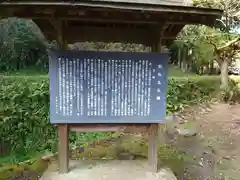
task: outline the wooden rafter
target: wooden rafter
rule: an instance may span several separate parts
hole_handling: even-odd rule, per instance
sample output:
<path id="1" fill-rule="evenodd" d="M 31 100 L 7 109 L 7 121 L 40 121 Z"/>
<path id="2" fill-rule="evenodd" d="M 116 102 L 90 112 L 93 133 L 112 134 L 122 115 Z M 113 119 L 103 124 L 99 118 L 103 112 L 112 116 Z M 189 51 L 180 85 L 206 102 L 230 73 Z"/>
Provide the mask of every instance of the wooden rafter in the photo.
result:
<path id="1" fill-rule="evenodd" d="M 65 37 L 72 43 L 72 39 L 79 40 L 95 40 L 108 42 L 113 41 L 150 44 L 160 38 L 164 40 L 163 44 L 170 44 L 185 24 L 204 24 L 209 25 L 221 14 L 221 10 L 212 10 L 200 8 L 194 8 L 178 6 L 174 7 L 170 6 L 137 4 L 121 3 L 93 2 L 83 0 L 75 2 L 69 1 L 65 1 L 61 2 L 57 1 L 33 1 L 12 1 L 0 2 L 0 15 L 3 17 L 15 17 L 33 19 L 44 33 L 46 35 L 52 38 L 54 35 L 52 31 L 53 27 L 49 27 L 49 21 L 61 20 L 68 21 L 69 23 L 67 30 L 68 35 Z M 85 26 L 89 26 L 89 28 L 96 29 L 100 28 L 100 33 L 96 35 L 96 31 L 92 30 L 87 32 L 84 30 Z M 109 34 L 105 32 L 102 27 L 113 28 L 117 28 L 120 30 L 108 30 Z M 142 33 L 144 28 L 146 32 Z M 162 27 L 163 21 L 165 25 Z M 124 29 L 128 29 L 127 33 Z M 74 39 L 72 36 L 74 31 Z"/>
<path id="2" fill-rule="evenodd" d="M 77 8 L 65 10 L 63 8 L 53 9 L 45 8 L 39 9 L 35 7 L 35 8 L 16 9 L 5 13 L 5 17 L 14 16 L 23 18 L 40 19 L 53 19 L 74 20 L 86 22 L 114 23 L 118 22 L 125 23 L 130 23 L 139 24 L 137 23 L 146 24 L 158 24 L 163 21 L 167 21 L 170 24 L 197 24 L 201 23 L 206 25 L 212 22 L 215 16 L 206 18 L 204 15 L 196 18 L 196 15 L 167 13 L 156 14 L 150 13 L 139 13 L 134 12 L 130 13 L 130 12 L 126 13 L 122 12 L 111 12 L 99 11 L 76 9 Z"/>
<path id="3" fill-rule="evenodd" d="M 107 10 L 111 10 L 115 11 L 117 8 L 117 10 L 126 11 L 131 10 L 138 11 L 161 12 L 174 12 L 178 13 L 199 14 L 205 14 L 209 15 L 220 16 L 222 13 L 222 11 L 218 9 L 199 8 L 188 6 L 180 6 L 164 5 L 156 4 L 134 3 L 128 3 L 119 1 L 117 2 L 112 3 L 111 1 L 91 1 L 87 0 L 75 1 L 69 1 L 63 1 L 11 1 L 5 1 L 0 3 L 0 6 L 5 7 L 32 7 L 36 6 L 41 7 L 41 6 L 54 7 L 67 7 L 65 8 L 74 7 L 87 7 L 91 8 L 100 9 L 104 8 Z"/>

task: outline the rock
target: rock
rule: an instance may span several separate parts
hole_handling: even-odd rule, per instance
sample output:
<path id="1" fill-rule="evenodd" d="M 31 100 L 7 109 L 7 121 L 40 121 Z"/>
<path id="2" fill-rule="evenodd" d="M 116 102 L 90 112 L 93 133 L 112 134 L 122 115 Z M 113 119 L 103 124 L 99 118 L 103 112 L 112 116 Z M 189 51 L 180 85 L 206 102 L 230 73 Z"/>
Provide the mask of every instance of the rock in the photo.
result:
<path id="1" fill-rule="evenodd" d="M 208 145 L 208 148 L 212 150 L 210 151 L 214 154 L 216 154 L 216 151 L 212 146 Z"/>
<path id="2" fill-rule="evenodd" d="M 231 158 L 230 156 L 224 156 L 223 159 L 228 160 L 232 159 Z"/>
<path id="3" fill-rule="evenodd" d="M 10 179 L 13 180 L 25 180 L 34 179 L 38 179 L 42 176 L 41 175 L 40 173 L 32 172 L 25 171 L 21 173 L 19 173 L 19 174 L 12 178 Z"/>
<path id="4" fill-rule="evenodd" d="M 179 135 L 181 135 L 185 137 L 192 137 L 197 135 L 197 131 L 188 129 L 177 129 Z"/>
<path id="5" fill-rule="evenodd" d="M 176 121 L 180 121 L 181 119 L 182 118 L 176 115 L 173 115 L 171 116 L 166 117 L 166 121 L 169 122 Z"/>
<path id="6" fill-rule="evenodd" d="M 209 112 L 211 112 L 213 110 L 209 108 L 205 109 Z"/>
<path id="7" fill-rule="evenodd" d="M 184 124 L 184 121 L 181 120 L 179 123 L 180 124 Z"/>
<path id="8" fill-rule="evenodd" d="M 54 155 L 53 153 L 50 153 L 42 157 L 42 160 L 47 160 L 51 159 Z"/>
<path id="9" fill-rule="evenodd" d="M 164 132 L 168 135 L 172 135 L 173 136 L 179 132 L 175 129 L 177 128 L 169 128 Z"/>
<path id="10" fill-rule="evenodd" d="M 180 120 L 180 122 L 178 123 L 182 124 L 186 124 L 190 121 L 186 120 Z"/>
<path id="11" fill-rule="evenodd" d="M 121 160 L 133 160 L 134 158 L 134 157 L 131 153 L 127 152 L 122 152 L 118 154 L 118 159 Z"/>
<path id="12" fill-rule="evenodd" d="M 202 134 L 201 133 L 200 138 L 202 141 L 205 140 L 205 136 Z"/>
<path id="13" fill-rule="evenodd" d="M 203 154 L 206 155 L 204 154 L 209 154 L 209 152 L 208 151 L 204 151 Z"/>
<path id="14" fill-rule="evenodd" d="M 203 166 L 203 162 L 201 161 L 200 160 L 199 164 L 202 168 Z"/>
<path id="15" fill-rule="evenodd" d="M 161 169 L 160 169 L 158 173 L 152 173 L 158 178 L 156 179 L 167 180 L 177 180 L 177 179 L 173 172 L 168 168 L 163 168 Z"/>

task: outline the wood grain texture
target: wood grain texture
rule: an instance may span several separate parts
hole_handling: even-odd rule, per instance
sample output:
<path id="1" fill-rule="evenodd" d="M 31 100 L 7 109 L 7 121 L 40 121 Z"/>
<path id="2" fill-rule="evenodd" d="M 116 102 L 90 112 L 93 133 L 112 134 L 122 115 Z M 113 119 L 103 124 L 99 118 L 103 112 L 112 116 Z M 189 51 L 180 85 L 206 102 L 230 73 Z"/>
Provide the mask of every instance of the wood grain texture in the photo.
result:
<path id="1" fill-rule="evenodd" d="M 152 172 L 156 173 L 158 170 L 158 124 L 151 124 L 150 130 L 149 131 L 148 148 L 148 156 L 149 164 L 151 168 Z"/>
<path id="2" fill-rule="evenodd" d="M 62 125 L 58 125 L 59 137 L 59 151 L 58 155 L 59 165 L 59 173 L 64 174 L 62 173 L 67 173 L 69 170 L 69 138 L 68 125 L 64 124 Z"/>

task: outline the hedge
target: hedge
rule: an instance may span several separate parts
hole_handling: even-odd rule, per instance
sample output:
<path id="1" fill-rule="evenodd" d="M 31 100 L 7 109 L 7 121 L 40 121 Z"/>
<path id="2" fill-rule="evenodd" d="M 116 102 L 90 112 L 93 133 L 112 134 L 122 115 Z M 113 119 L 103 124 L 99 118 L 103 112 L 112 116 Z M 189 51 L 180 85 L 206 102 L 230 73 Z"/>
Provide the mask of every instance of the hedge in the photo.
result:
<path id="1" fill-rule="evenodd" d="M 50 124 L 49 117 L 49 82 L 48 77 L 44 76 L 2 76 L 0 79 L 0 136 L 2 141 L 10 145 L 13 153 L 29 153 L 37 151 L 41 151 L 48 149 L 54 152 L 57 142 L 57 135 L 56 128 Z M 219 78 L 215 77 L 195 77 L 191 78 L 170 78 L 167 97 L 167 112 L 170 113 L 181 110 L 183 108 L 188 105 L 199 103 L 200 101 L 208 99 L 219 86 Z M 73 143 L 80 143 L 88 140 L 92 138 L 97 138 L 104 135 L 100 133 L 85 134 L 81 133 L 79 134 L 72 134 L 70 140 Z"/>

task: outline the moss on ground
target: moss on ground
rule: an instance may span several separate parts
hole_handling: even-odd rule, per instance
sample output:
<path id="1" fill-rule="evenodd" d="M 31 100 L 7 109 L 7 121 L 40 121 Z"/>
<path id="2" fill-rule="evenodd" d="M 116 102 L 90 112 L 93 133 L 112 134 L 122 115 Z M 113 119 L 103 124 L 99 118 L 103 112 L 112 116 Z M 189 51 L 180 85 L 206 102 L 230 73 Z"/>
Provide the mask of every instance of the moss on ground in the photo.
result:
<path id="1" fill-rule="evenodd" d="M 120 155 L 123 153 L 128 154 L 130 160 L 132 158 L 136 159 L 143 158 L 147 158 L 148 151 L 147 140 L 140 136 L 128 135 L 124 135 L 126 136 L 122 136 L 115 138 L 110 141 L 103 141 L 99 143 L 94 146 L 86 147 L 84 148 L 84 152 L 78 153 L 74 153 L 71 158 L 82 159 L 120 159 Z M 166 145 L 161 145 L 159 148 L 159 154 L 158 152 L 159 160 L 161 165 L 169 167 L 176 175 L 179 179 L 183 179 L 184 170 L 186 161 L 190 160 L 191 158 L 178 151 L 174 148 Z"/>
<path id="2" fill-rule="evenodd" d="M 22 164 L 10 165 L 5 166 L 0 168 L 0 180 L 10 180 L 15 178 L 17 179 L 16 177 L 28 176 L 28 175 L 32 176 L 31 179 L 37 179 L 36 175 L 37 176 L 40 175 L 45 171 L 48 166 L 49 162 L 41 159 L 37 159 L 27 163 Z M 19 179 L 21 179 L 20 177 Z"/>
<path id="3" fill-rule="evenodd" d="M 102 140 L 98 142 L 94 142 L 90 144 L 87 144 L 83 147 L 84 151 L 82 152 L 76 152 L 76 151 L 72 153 L 72 158 L 77 159 L 121 159 L 121 154 L 125 154 L 125 159 L 132 159 L 147 158 L 148 150 L 147 140 L 141 136 L 133 135 L 126 135 L 122 136 L 115 136 L 109 139 Z M 172 169 L 172 171 L 176 174 L 177 178 L 181 180 L 183 178 L 184 168 L 186 161 L 188 161 L 190 157 L 188 157 L 174 148 L 166 145 L 161 145 L 159 148 L 159 152 L 158 154 L 160 163 L 162 166 L 166 166 Z M 0 168 L 0 180 L 7 180 L 12 179 L 22 173 L 28 172 L 32 173 L 41 174 L 45 171 L 48 166 L 49 162 L 41 159 L 37 159 L 20 165 L 10 165 Z"/>

